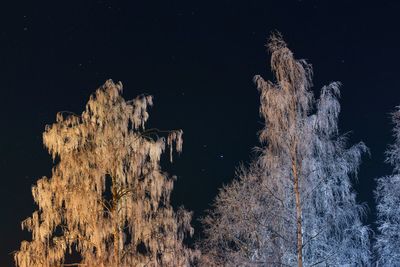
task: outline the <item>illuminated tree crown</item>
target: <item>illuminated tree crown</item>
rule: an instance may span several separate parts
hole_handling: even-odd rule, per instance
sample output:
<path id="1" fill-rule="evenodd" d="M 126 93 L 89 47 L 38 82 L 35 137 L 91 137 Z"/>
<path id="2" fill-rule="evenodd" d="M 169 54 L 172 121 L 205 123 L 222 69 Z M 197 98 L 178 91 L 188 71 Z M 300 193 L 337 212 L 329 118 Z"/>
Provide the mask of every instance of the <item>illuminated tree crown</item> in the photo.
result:
<path id="1" fill-rule="evenodd" d="M 369 228 L 362 224 L 363 207 L 357 203 L 351 180 L 361 162 L 361 156 L 367 149 L 363 143 L 359 143 L 349 148 L 346 147 L 346 138 L 338 134 L 338 118 L 340 110 L 339 98 L 339 83 L 333 83 L 322 88 L 319 99 L 315 100 L 311 87 L 312 67 L 305 61 L 296 59 L 279 34 L 273 34 L 267 44 L 271 55 L 271 68 L 275 78 L 274 82 L 265 80 L 257 75 L 254 79 L 260 93 L 260 114 L 265 123 L 259 135 L 262 146 L 257 148 L 258 156 L 248 167 L 241 168 L 237 173 L 238 179 L 221 189 L 215 201 L 214 208 L 204 219 L 206 238 L 201 244 L 204 254 L 202 258 L 206 265 L 247 266 L 361 266 L 368 265 L 370 255 L 369 246 Z"/>
<path id="2" fill-rule="evenodd" d="M 152 96 L 140 96 L 130 101 L 125 101 L 121 95 L 122 83 L 116 84 L 109 80 L 91 96 L 81 116 L 57 114 L 56 123 L 46 126 L 43 136 L 44 145 L 57 163 L 53 169 L 51 178 L 43 177 L 32 188 L 33 197 L 39 208 L 30 217 L 22 222 L 22 227 L 32 232 L 32 241 L 23 241 L 19 251 L 15 253 L 16 264 L 21 267 L 36 266 L 40 267 L 76 265 L 89 266 L 188 266 L 195 253 L 182 244 L 186 234 L 193 235 L 193 229 L 190 225 L 191 213 L 180 208 L 176 213 L 170 205 L 170 195 L 173 188 L 173 180 L 160 170 L 160 156 L 168 145 L 172 156 L 173 146 L 179 153 L 182 149 L 182 130 L 170 131 L 166 139 L 157 137 L 158 130 L 145 130 L 145 124 L 149 117 L 147 107 L 152 105 Z M 66 255 L 73 252 L 77 253 L 82 260 L 73 264 L 66 262 Z"/>

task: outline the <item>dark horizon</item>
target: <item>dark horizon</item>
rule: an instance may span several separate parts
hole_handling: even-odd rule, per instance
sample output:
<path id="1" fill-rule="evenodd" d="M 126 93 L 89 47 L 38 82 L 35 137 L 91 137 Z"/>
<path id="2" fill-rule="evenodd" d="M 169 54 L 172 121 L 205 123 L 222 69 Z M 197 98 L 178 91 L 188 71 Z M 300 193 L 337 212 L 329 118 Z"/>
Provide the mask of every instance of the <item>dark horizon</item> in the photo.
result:
<path id="1" fill-rule="evenodd" d="M 393 141 L 390 115 L 400 103 L 400 94 L 396 84 L 398 68 L 400 39 L 397 35 L 400 3 L 392 1 L 364 1 L 359 3 L 346 1 L 326 2 L 312 0 L 308 1 L 253 1 L 245 4 L 238 1 L 204 2 L 197 4 L 176 1 L 153 3 L 137 3 L 118 1 L 94 1 L 76 4 L 41 2 L 6 3 L 3 8 L 1 39 L 1 65 L 4 124 L 0 146 L 2 153 L 0 163 L 4 182 L 0 189 L 0 196 L 4 209 L 1 223 L 0 266 L 13 266 L 11 252 L 18 249 L 21 241 L 30 238 L 30 233 L 20 229 L 20 222 L 30 215 L 35 208 L 31 193 L 31 186 L 37 179 L 51 173 L 52 161 L 42 144 L 42 135 L 45 125 L 54 122 L 57 111 L 66 110 L 81 114 L 90 95 L 109 78 L 123 83 L 125 100 L 143 93 L 154 95 L 154 107 L 150 109 L 150 125 L 162 129 L 182 129 L 184 133 L 183 154 L 174 156 L 174 163 L 162 162 L 163 169 L 178 177 L 173 194 L 174 206 L 183 205 L 194 213 L 195 238 L 202 232 L 198 219 L 210 206 L 220 187 L 232 180 L 237 166 L 250 162 L 255 146 L 259 145 L 257 133 L 262 128 L 262 120 L 258 115 L 259 94 L 251 78 L 258 73 L 266 79 L 272 79 L 269 64 L 270 57 L 264 45 L 271 31 L 280 31 L 297 58 L 303 58 L 312 64 L 314 72 L 313 88 L 317 98 L 322 86 L 334 81 L 341 81 L 341 112 L 339 124 L 340 133 L 349 133 L 349 146 L 363 140 L 369 148 L 371 156 L 364 156 L 355 185 L 359 201 L 367 203 L 369 210 L 365 222 L 374 228 L 375 204 L 373 197 L 376 177 L 392 174 L 392 167 L 384 162 L 384 152 Z"/>

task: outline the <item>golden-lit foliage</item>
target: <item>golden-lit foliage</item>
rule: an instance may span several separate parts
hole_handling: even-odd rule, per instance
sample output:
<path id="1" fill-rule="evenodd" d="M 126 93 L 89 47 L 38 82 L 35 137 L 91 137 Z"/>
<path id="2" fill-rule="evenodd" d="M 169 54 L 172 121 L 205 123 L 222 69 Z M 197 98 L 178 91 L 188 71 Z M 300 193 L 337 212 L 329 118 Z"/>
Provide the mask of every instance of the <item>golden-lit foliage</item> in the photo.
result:
<path id="1" fill-rule="evenodd" d="M 193 235 L 193 229 L 190 225 L 191 213 L 181 209 L 176 214 L 170 204 L 170 195 L 173 188 L 173 180 L 160 170 L 159 160 L 167 144 L 171 148 L 170 153 L 172 158 L 172 145 L 179 153 L 182 148 L 182 130 L 170 131 L 166 140 L 154 134 L 156 130 L 145 130 L 145 124 L 149 117 L 147 107 L 153 105 L 151 96 L 140 96 L 131 101 L 126 101 L 121 97 L 122 85 L 109 80 L 91 96 L 81 116 L 57 114 L 56 121 L 53 125 L 47 125 L 43 134 L 43 142 L 57 164 L 53 169 L 51 178 L 42 177 L 32 189 L 33 197 L 38 207 L 31 217 L 22 222 L 22 227 L 32 232 L 32 241 L 23 241 L 19 251 L 15 253 L 16 265 L 22 267 L 31 267 L 62 266 L 70 263 L 65 261 L 66 255 L 75 251 L 82 259 L 79 264 L 85 266 L 188 266 L 195 253 L 183 245 L 183 240 L 187 233 Z"/>

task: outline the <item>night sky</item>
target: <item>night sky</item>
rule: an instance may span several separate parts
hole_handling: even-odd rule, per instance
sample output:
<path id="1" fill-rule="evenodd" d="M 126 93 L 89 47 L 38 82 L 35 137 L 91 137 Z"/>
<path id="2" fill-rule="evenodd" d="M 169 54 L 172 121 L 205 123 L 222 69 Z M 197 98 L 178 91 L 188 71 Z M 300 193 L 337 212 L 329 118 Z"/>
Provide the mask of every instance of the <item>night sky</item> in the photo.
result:
<path id="1" fill-rule="evenodd" d="M 197 239 L 202 233 L 197 220 L 210 205 L 220 186 L 232 179 L 236 167 L 242 162 L 246 163 L 254 156 L 253 147 L 258 145 L 257 132 L 262 128 L 262 121 L 258 114 L 259 96 L 251 77 L 259 73 L 266 79 L 272 79 L 265 43 L 269 34 L 275 30 L 280 31 L 296 57 L 307 59 L 314 67 L 314 90 L 317 96 L 321 87 L 332 81 L 342 81 L 340 128 L 342 133 L 350 132 L 349 142 L 365 141 L 372 155 L 363 158 L 356 187 L 360 201 L 369 203 L 369 212 L 365 222 L 373 226 L 375 215 L 373 193 L 375 185 L 374 178 L 392 173 L 391 167 L 384 163 L 384 151 L 392 141 L 390 113 L 400 103 L 399 78 L 400 72 L 399 1 L 265 1 L 216 1 L 186 1 L 47 1 L 11 1 L 2 3 L 0 38 L 1 115 L 0 162 L 1 183 L 0 190 L 0 266 L 12 266 L 11 252 L 19 248 L 21 240 L 30 238 L 30 233 L 21 230 L 20 222 L 31 214 L 35 207 L 31 194 L 31 186 L 38 178 L 51 173 L 52 161 L 42 144 L 42 134 L 45 125 L 54 122 L 56 112 L 66 110 L 81 114 L 90 95 L 109 78 L 124 83 L 124 99 L 131 99 L 142 93 L 154 95 L 154 106 L 150 111 L 150 125 L 162 129 L 184 129 L 183 153 L 176 157 L 173 165 L 163 160 L 163 169 L 178 176 L 173 195 L 174 206 L 183 205 L 193 212 Z"/>

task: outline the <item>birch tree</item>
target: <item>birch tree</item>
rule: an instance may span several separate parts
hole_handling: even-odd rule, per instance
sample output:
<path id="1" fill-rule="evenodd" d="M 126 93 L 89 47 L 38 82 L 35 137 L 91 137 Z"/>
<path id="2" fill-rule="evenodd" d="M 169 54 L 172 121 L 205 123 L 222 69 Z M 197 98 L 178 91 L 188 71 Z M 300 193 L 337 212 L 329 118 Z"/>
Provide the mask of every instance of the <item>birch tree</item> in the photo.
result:
<path id="1" fill-rule="evenodd" d="M 346 138 L 338 134 L 337 124 L 340 107 L 338 100 L 339 94 L 339 83 L 333 83 L 322 88 L 319 99 L 315 100 L 311 87 L 312 68 L 305 60 L 296 60 L 280 35 L 272 35 L 267 46 L 271 54 L 271 68 L 277 82 L 266 81 L 258 75 L 254 79 L 261 94 L 260 114 L 266 123 L 258 136 L 262 145 L 259 149 L 258 157 L 247 168 L 243 168 L 238 174 L 239 178 L 221 190 L 215 201 L 215 207 L 204 220 L 206 238 L 201 244 L 204 250 L 203 261 L 218 265 L 235 266 L 309 266 L 324 265 L 328 266 L 363 265 L 368 264 L 370 255 L 369 248 L 369 232 L 367 227 L 362 224 L 363 207 L 356 203 L 356 197 L 350 178 L 355 177 L 362 155 L 367 149 L 362 142 L 346 149 Z"/>
<path id="2" fill-rule="evenodd" d="M 179 153 L 182 149 L 182 130 L 170 131 L 166 139 L 158 137 L 159 131 L 155 129 L 145 130 L 145 124 L 149 117 L 147 108 L 152 105 L 152 97 L 142 95 L 130 101 L 125 101 L 122 96 L 122 83 L 115 84 L 109 79 L 88 101 L 85 111 L 80 115 L 58 113 L 54 124 L 46 126 L 43 136 L 43 143 L 57 164 L 53 168 L 51 178 L 43 177 L 32 187 L 33 198 L 38 208 L 30 217 L 22 222 L 22 227 L 32 232 L 32 241 L 22 241 L 19 251 L 15 253 L 15 264 L 20 267 L 81 266 L 188 266 L 194 253 L 183 244 L 183 240 L 187 234 L 193 234 L 193 229 L 190 225 L 191 213 L 181 209 L 175 212 L 170 204 L 170 199 L 174 178 L 162 172 L 159 164 L 162 153 L 167 146 L 172 154 L 174 147 Z M 82 260 L 74 263 L 67 262 L 67 255 L 75 251 Z"/>
<path id="3" fill-rule="evenodd" d="M 377 218 L 378 232 L 374 246 L 376 253 L 376 262 L 377 266 L 400 266 L 400 192 L 400 111 L 400 107 L 397 107 L 397 110 L 392 115 L 394 126 L 394 134 L 395 140 L 394 144 L 390 146 L 386 153 L 386 161 L 392 165 L 394 169 L 394 174 L 389 176 L 382 177 L 377 179 L 377 188 L 375 192 L 375 195 L 377 203 Z"/>

